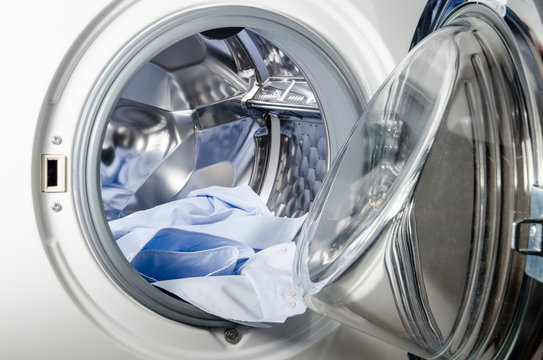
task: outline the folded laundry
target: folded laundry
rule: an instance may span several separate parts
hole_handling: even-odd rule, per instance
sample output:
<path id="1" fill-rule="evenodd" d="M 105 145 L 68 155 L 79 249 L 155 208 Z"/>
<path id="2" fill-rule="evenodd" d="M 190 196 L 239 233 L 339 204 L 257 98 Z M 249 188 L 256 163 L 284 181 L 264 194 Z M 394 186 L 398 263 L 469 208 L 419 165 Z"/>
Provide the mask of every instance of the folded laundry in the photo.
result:
<path id="1" fill-rule="evenodd" d="M 109 222 L 110 228 L 122 252 L 135 269 L 151 283 L 210 313 L 226 319 L 256 326 L 265 326 L 269 323 L 282 323 L 289 317 L 305 312 L 306 308 L 300 295 L 295 290 L 292 275 L 295 246 L 293 241 L 305 218 L 282 218 L 273 216 L 257 194 L 246 185 L 233 188 L 211 187 L 191 192 L 186 198 L 174 201 Z"/>

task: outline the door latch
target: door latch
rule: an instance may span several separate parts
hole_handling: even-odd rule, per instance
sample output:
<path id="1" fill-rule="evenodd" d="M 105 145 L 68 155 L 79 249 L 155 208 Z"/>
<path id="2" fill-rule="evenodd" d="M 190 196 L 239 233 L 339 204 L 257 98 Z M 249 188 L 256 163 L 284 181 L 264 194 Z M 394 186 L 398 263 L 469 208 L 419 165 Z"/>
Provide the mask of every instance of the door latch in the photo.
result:
<path id="1" fill-rule="evenodd" d="M 518 220 L 513 223 L 513 232 L 512 249 L 524 255 L 543 256 L 542 243 L 542 236 L 541 226 L 539 226 L 543 224 L 543 218 L 528 218 L 524 219 Z M 529 239 L 527 248 L 520 248 L 519 242 L 521 227 L 524 223 L 529 225 Z"/>
<path id="2" fill-rule="evenodd" d="M 41 158 L 41 188 L 42 192 L 66 192 L 66 156 L 62 155 L 57 155 L 43 154 Z"/>
<path id="3" fill-rule="evenodd" d="M 525 270 L 526 274 L 543 283 L 543 188 L 534 185 L 531 189 L 531 195 L 530 218 L 521 219 L 513 222 L 512 249 L 522 254 L 527 255 Z M 524 224 L 529 225 L 529 230 L 528 243 L 526 248 L 522 248 L 520 244 L 520 237 L 521 229 Z"/>

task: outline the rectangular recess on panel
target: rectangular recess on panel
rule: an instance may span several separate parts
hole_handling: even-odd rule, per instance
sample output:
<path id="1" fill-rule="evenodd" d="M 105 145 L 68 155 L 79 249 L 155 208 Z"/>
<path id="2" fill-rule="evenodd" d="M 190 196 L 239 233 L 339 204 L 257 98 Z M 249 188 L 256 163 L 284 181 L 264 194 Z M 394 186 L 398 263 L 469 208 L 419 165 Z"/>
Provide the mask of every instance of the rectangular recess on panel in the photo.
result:
<path id="1" fill-rule="evenodd" d="M 66 192 L 66 156 L 62 155 L 42 154 L 41 165 L 41 188 L 42 192 L 50 192 L 48 193 L 62 192 Z"/>

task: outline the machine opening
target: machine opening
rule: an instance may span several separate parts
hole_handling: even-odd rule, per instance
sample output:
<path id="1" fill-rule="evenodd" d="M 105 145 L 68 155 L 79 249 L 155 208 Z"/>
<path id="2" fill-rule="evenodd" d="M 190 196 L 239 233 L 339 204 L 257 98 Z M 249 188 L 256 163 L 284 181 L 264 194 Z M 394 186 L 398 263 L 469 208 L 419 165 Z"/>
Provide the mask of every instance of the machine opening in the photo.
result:
<path id="1" fill-rule="evenodd" d="M 303 72 L 281 48 L 249 28 L 212 29 L 183 39 L 159 53 L 133 76 L 112 110 L 103 140 L 100 161 L 100 184 L 104 212 L 118 246 L 132 266 L 151 284 L 171 280 L 181 272 L 172 271 L 170 261 L 162 273 L 159 256 L 143 261 L 121 237 L 130 236 L 130 230 L 119 232 L 118 222 L 145 214 L 137 220 L 139 229 L 147 230 L 145 241 L 139 236 L 131 236 L 141 251 L 150 240 L 174 237 L 176 213 L 148 212 L 186 198 L 191 192 L 215 186 L 223 188 L 242 188 L 255 194 L 274 218 L 291 219 L 300 218 L 306 214 L 327 172 L 329 160 L 328 135 L 317 98 Z M 209 251 L 201 245 L 209 239 L 200 233 L 192 234 L 192 250 Z M 204 276 L 233 275 L 244 262 L 239 260 L 227 271 L 223 268 Z M 186 277 L 201 276 L 201 261 L 196 261 L 190 271 L 182 272 Z M 178 300 L 184 297 L 166 287 L 157 287 Z M 165 216 L 171 216 L 167 226 L 150 230 L 157 222 L 163 222 Z M 285 295 L 293 297 L 293 289 L 285 289 Z M 286 306 L 292 308 L 297 305 L 290 299 Z M 256 254 L 262 253 L 261 248 L 253 248 Z M 184 218 L 193 225 L 196 220 Z"/>

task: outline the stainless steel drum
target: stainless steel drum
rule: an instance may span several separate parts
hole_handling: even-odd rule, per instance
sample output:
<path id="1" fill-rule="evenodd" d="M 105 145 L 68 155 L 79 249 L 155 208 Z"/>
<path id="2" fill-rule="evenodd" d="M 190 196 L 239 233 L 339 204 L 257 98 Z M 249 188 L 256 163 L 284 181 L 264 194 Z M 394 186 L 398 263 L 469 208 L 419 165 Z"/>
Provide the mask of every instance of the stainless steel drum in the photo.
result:
<path id="1" fill-rule="evenodd" d="M 307 212 L 324 178 L 328 165 L 328 144 L 326 127 L 314 93 L 301 70 L 280 48 L 252 31 L 235 28 L 232 35 L 226 36 L 231 29 L 220 29 L 194 35 L 178 42 L 159 53 L 137 73 L 127 86 L 113 110 L 103 142 L 100 169 L 103 203 L 108 220 L 186 196 L 191 190 L 213 185 L 231 186 L 247 184 L 265 200 L 270 208 L 277 216 L 301 216 Z"/>

